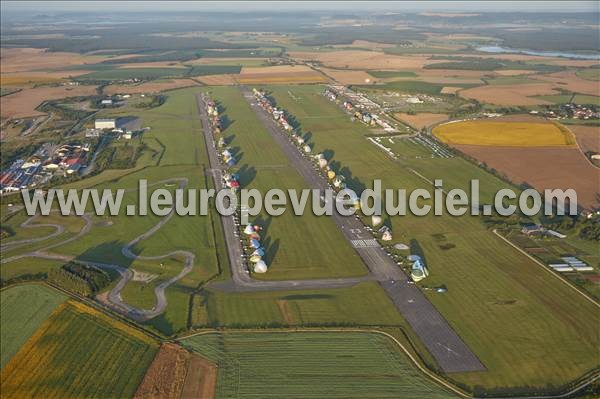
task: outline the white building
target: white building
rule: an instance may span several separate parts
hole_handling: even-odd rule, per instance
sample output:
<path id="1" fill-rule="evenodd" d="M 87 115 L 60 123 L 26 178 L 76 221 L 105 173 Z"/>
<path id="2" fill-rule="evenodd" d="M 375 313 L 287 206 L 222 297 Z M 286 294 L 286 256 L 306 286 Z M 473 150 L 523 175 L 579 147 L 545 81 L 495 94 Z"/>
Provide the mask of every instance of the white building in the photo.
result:
<path id="1" fill-rule="evenodd" d="M 98 129 L 113 129 L 117 126 L 116 125 L 115 119 L 96 119 L 95 122 L 95 128 Z"/>

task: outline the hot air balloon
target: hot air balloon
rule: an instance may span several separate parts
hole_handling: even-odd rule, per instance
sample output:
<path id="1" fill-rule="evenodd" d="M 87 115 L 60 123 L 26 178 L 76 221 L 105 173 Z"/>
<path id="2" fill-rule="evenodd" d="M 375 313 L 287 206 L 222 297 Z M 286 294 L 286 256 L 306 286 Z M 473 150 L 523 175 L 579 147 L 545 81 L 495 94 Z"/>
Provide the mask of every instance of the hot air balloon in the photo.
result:
<path id="1" fill-rule="evenodd" d="M 263 248 L 259 248 L 255 250 L 252 254 L 252 256 L 262 256 L 260 257 L 264 256 L 265 252 L 264 252 Z"/>
<path id="2" fill-rule="evenodd" d="M 250 240 L 250 244 L 252 248 L 257 249 L 261 247 L 260 243 L 261 242 L 255 239 L 251 239 L 253 240 Z"/>
<path id="3" fill-rule="evenodd" d="M 341 187 L 344 183 L 345 178 L 341 175 L 337 175 L 339 176 L 336 176 L 333 182 L 333 185 L 337 188 L 341 188 Z"/>
<path id="4" fill-rule="evenodd" d="M 302 145 L 303 143 L 304 145 L 305 141 L 302 137 L 298 136 L 297 140 L 298 144 Z"/>
<path id="5" fill-rule="evenodd" d="M 244 230 L 244 234 L 248 235 L 253 234 L 255 230 L 254 229 L 252 225 L 247 225 Z"/>
<path id="6" fill-rule="evenodd" d="M 311 151 L 311 147 L 309 145 L 305 145 L 303 148 L 304 152 L 306 153 L 310 153 Z"/>
<path id="7" fill-rule="evenodd" d="M 335 178 L 336 175 L 334 171 L 330 170 L 329 172 L 328 170 L 328 177 L 330 180 Z"/>
<path id="8" fill-rule="evenodd" d="M 250 257 L 250 260 L 252 263 L 256 263 L 261 260 L 261 257 L 257 255 L 254 255 Z"/>
<path id="9" fill-rule="evenodd" d="M 260 235 L 255 232 L 251 234 L 250 237 L 251 240 L 255 240 L 260 241 Z"/>
<path id="10" fill-rule="evenodd" d="M 267 272 L 268 269 L 266 264 L 264 261 L 260 260 L 254 264 L 254 272 L 257 273 L 263 273 Z"/>
<path id="11" fill-rule="evenodd" d="M 327 161 L 325 158 L 320 158 L 319 161 L 319 166 L 320 168 L 324 168 L 326 167 L 328 162 Z"/>
<path id="12" fill-rule="evenodd" d="M 392 240 L 392 236 L 391 231 L 388 230 L 383 233 L 382 238 L 383 241 L 390 241 Z"/>
<path id="13" fill-rule="evenodd" d="M 382 218 L 380 216 L 374 215 L 371 218 L 372 224 L 373 226 L 377 226 L 382 223 Z"/>

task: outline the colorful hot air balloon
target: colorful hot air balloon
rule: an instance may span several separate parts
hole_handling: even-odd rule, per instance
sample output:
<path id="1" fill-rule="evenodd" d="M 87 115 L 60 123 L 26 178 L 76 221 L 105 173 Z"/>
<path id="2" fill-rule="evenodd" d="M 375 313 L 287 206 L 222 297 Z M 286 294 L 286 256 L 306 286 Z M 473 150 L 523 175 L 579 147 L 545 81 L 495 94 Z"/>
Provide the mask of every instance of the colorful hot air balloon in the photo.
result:
<path id="1" fill-rule="evenodd" d="M 268 268 L 265 262 L 261 260 L 260 260 L 254 264 L 254 272 L 257 273 L 263 273 L 267 272 Z"/>
<path id="2" fill-rule="evenodd" d="M 327 172 L 329 173 L 327 174 L 329 179 L 331 180 L 335 178 L 336 174 L 334 171 L 331 170 Z"/>

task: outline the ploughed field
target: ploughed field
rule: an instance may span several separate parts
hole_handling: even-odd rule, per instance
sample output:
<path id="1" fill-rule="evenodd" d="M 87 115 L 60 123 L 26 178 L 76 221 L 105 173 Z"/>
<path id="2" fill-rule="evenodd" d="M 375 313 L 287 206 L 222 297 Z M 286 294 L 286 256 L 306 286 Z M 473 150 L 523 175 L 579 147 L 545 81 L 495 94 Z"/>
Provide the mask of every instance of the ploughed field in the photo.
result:
<path id="1" fill-rule="evenodd" d="M 587 143 L 580 138 L 581 149 L 577 147 L 577 142 L 574 134 L 564 126 L 553 123 L 542 122 L 482 121 L 455 122 L 438 126 L 432 130 L 438 138 L 469 156 L 500 172 L 516 184 L 524 184 L 529 185 L 540 191 L 547 189 L 575 189 L 578 205 L 582 208 L 592 208 L 599 205 L 598 197 L 599 191 L 598 184 L 592 184 L 600 180 L 600 170 L 589 162 L 583 152 L 595 147 L 588 138 Z M 576 126 L 574 132 L 585 131 L 585 127 Z"/>
<path id="2" fill-rule="evenodd" d="M 423 283 L 430 287 L 444 284 L 449 290 L 442 295 L 429 290 L 424 292 L 489 370 L 481 373 L 452 374 L 451 380 L 473 388 L 477 386 L 502 392 L 508 387 L 531 387 L 532 391 L 548 386 L 563 387 L 598 366 L 599 335 L 595 325 L 600 322 L 597 306 L 587 301 L 536 264 L 505 243 L 486 228 L 479 217 L 428 216 L 420 217 L 409 215 L 389 219 L 395 241 L 409 244 L 423 255 L 431 275 Z M 271 86 L 277 104 L 296 117 L 303 131 L 312 133 L 310 140 L 315 152 L 323 152 L 333 155 L 329 158 L 340 168 L 345 168 L 346 181 L 349 185 L 372 187 L 372 179 L 382 179 L 382 188 L 405 189 L 425 188 L 432 191 L 431 180 L 440 179 L 462 186 L 469 176 L 484 178 L 487 189 L 508 187 L 502 181 L 481 171 L 478 167 L 455 159 L 430 158 L 438 167 L 428 167 L 429 161 L 424 158 L 416 162 L 408 157 L 391 158 L 377 147 L 369 143 L 364 136 L 370 129 L 351 119 L 321 94 L 323 88 L 316 86 Z M 446 191 L 454 187 L 444 184 Z"/>
<path id="3" fill-rule="evenodd" d="M 415 399 L 436 399 L 456 397 L 428 378 L 415 368 L 392 340 L 382 334 L 363 332 L 231 332 L 227 333 L 211 333 L 194 336 L 181 341 L 185 347 L 200 354 L 218 365 L 216 398 L 249 397 L 272 398 L 292 397 L 313 398 L 363 398 L 367 397 L 388 398 L 409 397 Z"/>

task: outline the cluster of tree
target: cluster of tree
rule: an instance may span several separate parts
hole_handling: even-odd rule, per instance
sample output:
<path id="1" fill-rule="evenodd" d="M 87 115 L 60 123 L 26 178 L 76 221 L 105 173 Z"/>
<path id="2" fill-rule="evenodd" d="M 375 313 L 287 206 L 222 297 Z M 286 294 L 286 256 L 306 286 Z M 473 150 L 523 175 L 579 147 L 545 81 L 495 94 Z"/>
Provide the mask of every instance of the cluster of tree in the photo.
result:
<path id="1" fill-rule="evenodd" d="M 580 230 L 579 233 L 580 238 L 587 240 L 594 241 L 600 241 L 600 220 L 596 219 L 587 220 L 581 224 L 583 225 Z"/>
<path id="2" fill-rule="evenodd" d="M 153 95 L 150 102 L 145 102 L 136 104 L 135 107 L 140 108 L 153 108 L 158 107 L 164 104 L 166 101 L 168 97 L 165 95 Z"/>
<path id="3" fill-rule="evenodd" d="M 106 272 L 97 268 L 73 262 L 69 262 L 58 269 L 53 270 L 48 273 L 48 281 L 60 287 L 83 296 L 91 296 L 97 293 L 105 287 L 109 285 L 111 281 L 110 275 Z"/>

